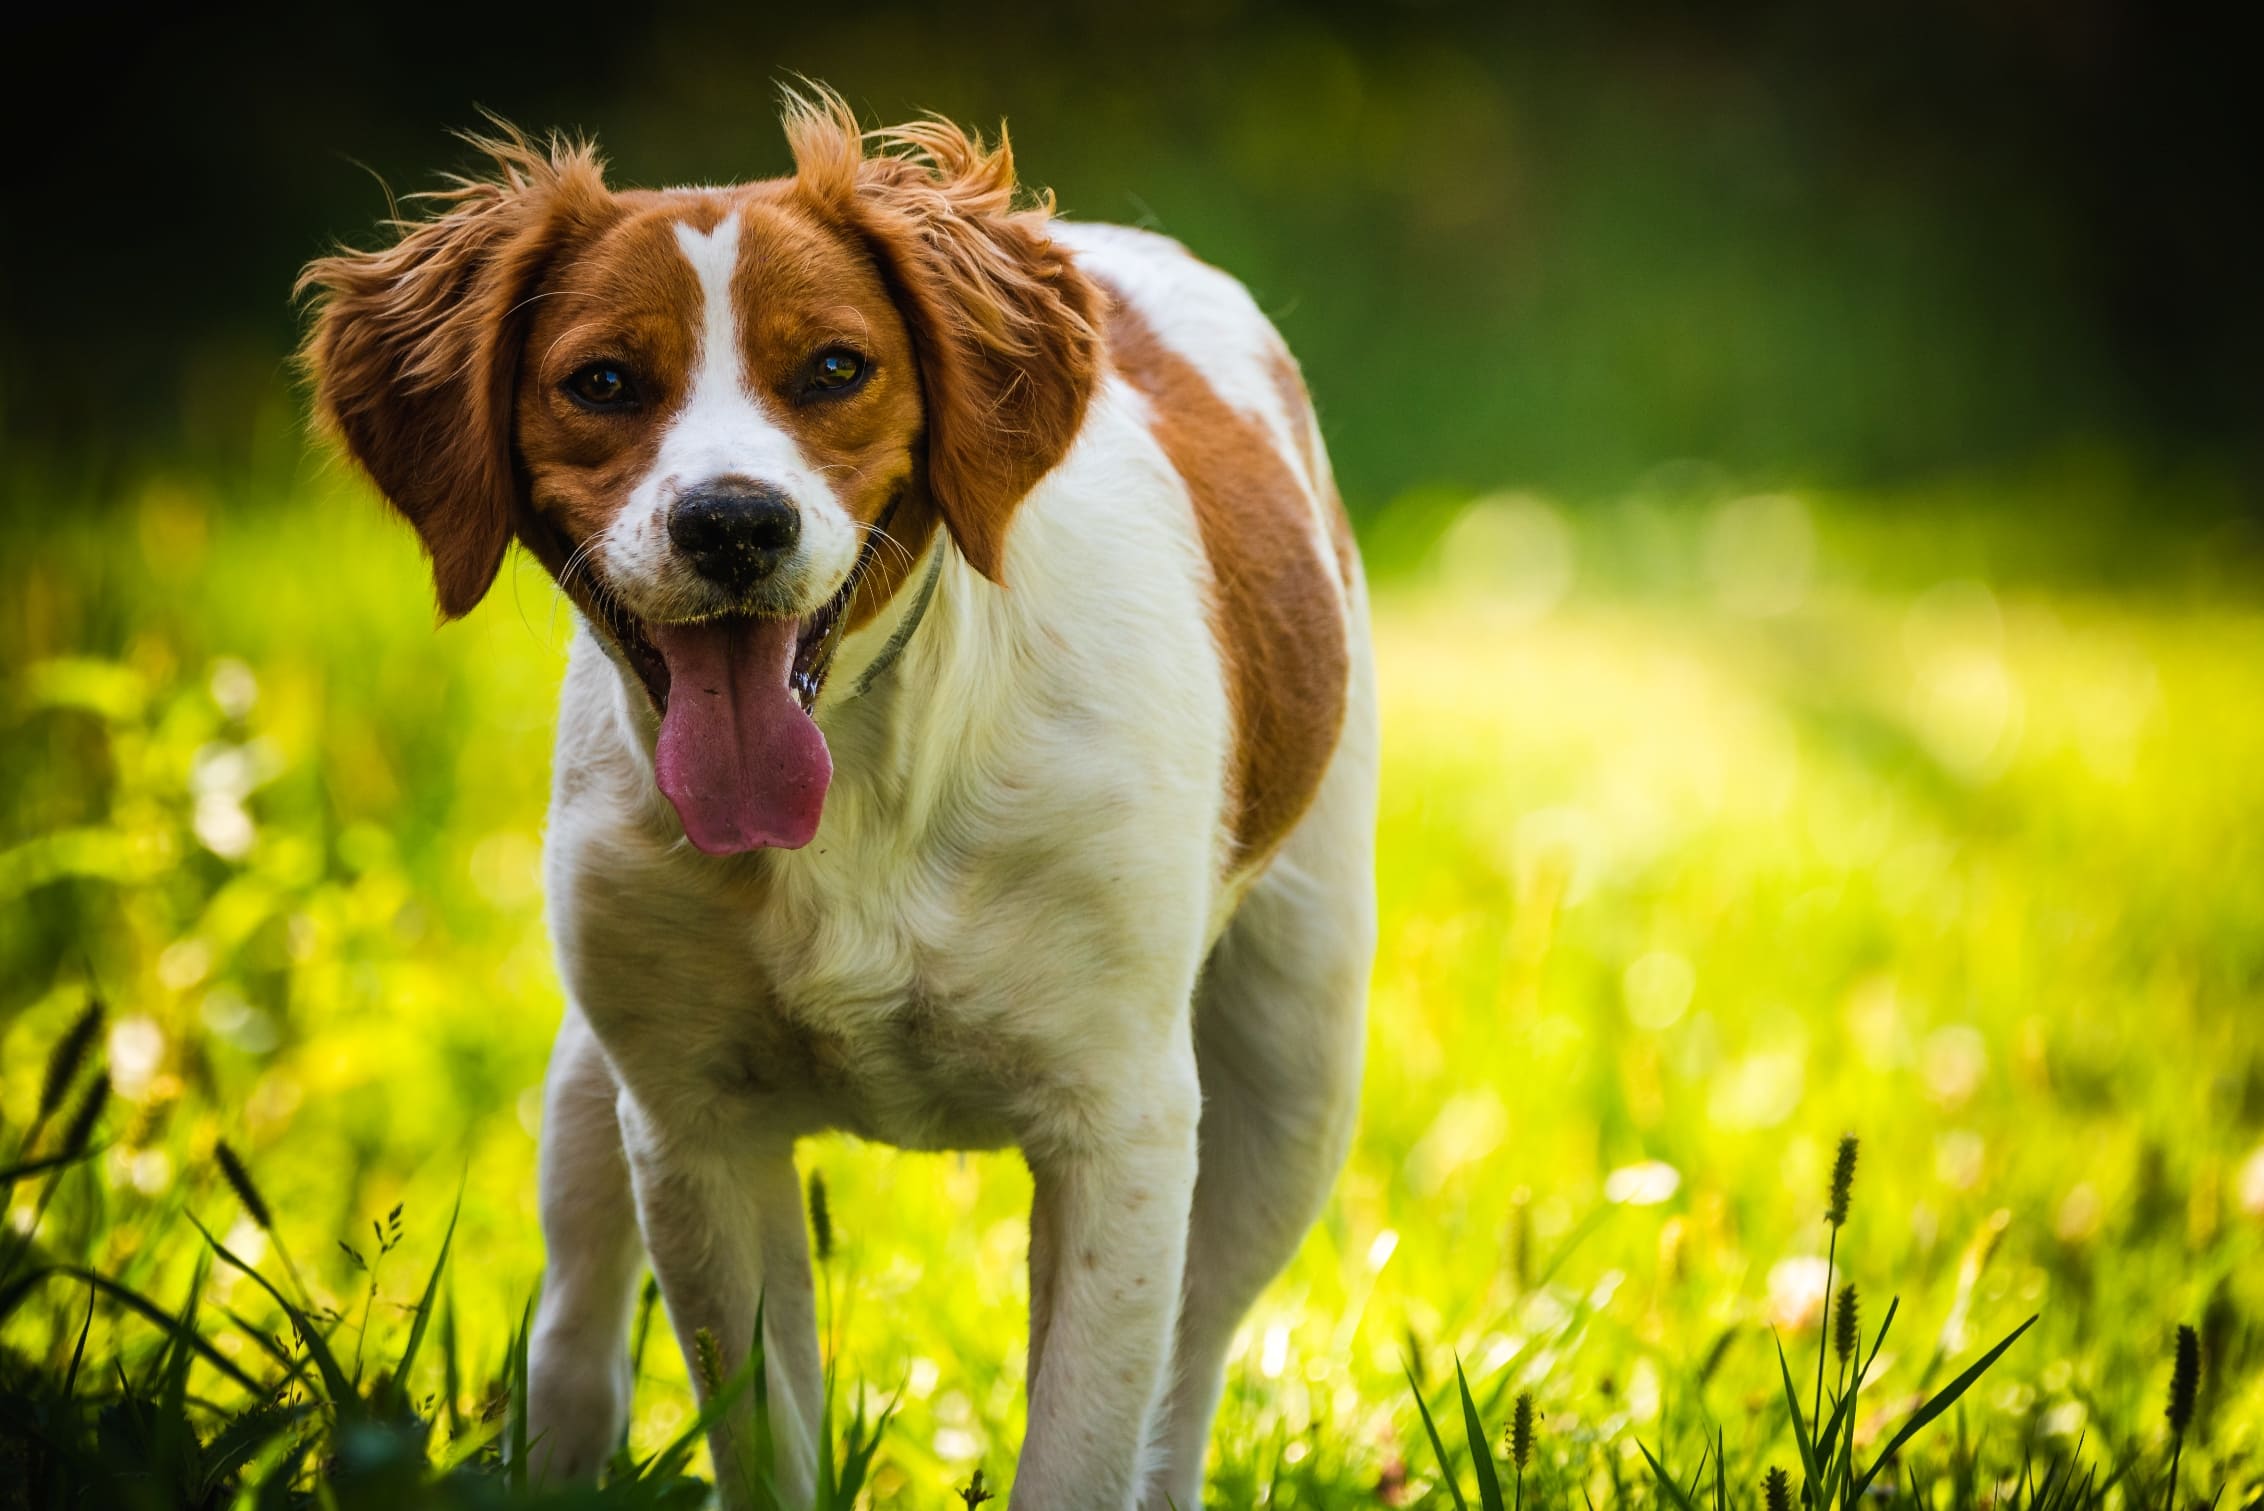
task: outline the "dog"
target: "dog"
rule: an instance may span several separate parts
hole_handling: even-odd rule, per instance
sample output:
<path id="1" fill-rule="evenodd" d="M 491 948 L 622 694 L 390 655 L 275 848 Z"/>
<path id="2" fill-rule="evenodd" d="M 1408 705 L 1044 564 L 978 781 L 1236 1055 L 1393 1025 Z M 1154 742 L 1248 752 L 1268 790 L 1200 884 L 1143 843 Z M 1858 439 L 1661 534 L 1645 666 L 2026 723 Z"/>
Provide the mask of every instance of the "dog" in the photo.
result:
<path id="1" fill-rule="evenodd" d="M 612 191 L 591 145 L 501 131 L 480 143 L 494 168 L 434 194 L 387 248 L 323 256 L 304 270 L 316 414 L 422 540 L 445 619 L 479 602 L 515 539 L 550 570 L 576 611 L 559 710 L 544 876 L 567 1006 L 545 1083 L 539 1201 L 549 1263 L 530 1337 L 527 1424 L 537 1473 L 590 1479 L 623 1440 L 632 1385 L 625 1336 L 647 1258 L 680 1342 L 738 1368 L 762 1319 L 778 1498 L 805 1507 L 814 1496 L 822 1375 L 795 1141 L 831 1129 L 913 1150 L 1019 1148 L 1031 1169 L 1027 1431 L 1011 1490 L 1018 1508 L 1195 1506 L 1233 1333 L 1317 1216 L 1346 1152 L 1356 1112 L 1373 944 L 1377 726 L 1363 573 L 1299 368 L 1244 286 L 1156 233 L 1068 220 L 1018 188 L 1010 150 L 937 119 L 866 133 L 838 95 L 813 87 L 784 96 L 793 175 L 729 188 Z M 752 1499 L 752 1410 L 725 1416 L 710 1438 L 725 1503 Z"/>

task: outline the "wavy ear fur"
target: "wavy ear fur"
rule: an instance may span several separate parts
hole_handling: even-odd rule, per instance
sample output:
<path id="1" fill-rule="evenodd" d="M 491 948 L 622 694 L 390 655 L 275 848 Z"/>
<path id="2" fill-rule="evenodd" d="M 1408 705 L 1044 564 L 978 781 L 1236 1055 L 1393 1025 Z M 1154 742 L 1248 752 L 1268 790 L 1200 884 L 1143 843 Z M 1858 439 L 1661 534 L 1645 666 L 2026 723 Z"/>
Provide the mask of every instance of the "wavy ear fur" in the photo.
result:
<path id="1" fill-rule="evenodd" d="M 520 513 L 522 489 L 511 446 L 511 413 L 528 295 L 567 234 L 598 217 L 608 200 L 599 159 L 590 145 L 554 139 L 542 149 L 507 124 L 496 138 L 468 138 L 493 160 L 493 177 L 455 179 L 448 189 L 417 197 L 435 207 L 430 218 L 393 221 L 401 239 L 383 251 L 341 251 L 307 264 L 297 290 L 316 297 L 315 319 L 300 356 L 314 378 L 317 414 L 417 531 L 431 560 L 440 611 L 449 619 L 466 613 L 481 600 L 498 571 Z"/>
<path id="2" fill-rule="evenodd" d="M 1003 132 L 995 149 L 940 118 L 863 134 L 843 98 L 823 89 L 785 97 L 784 122 L 802 188 L 826 211 L 858 234 L 877 259 L 913 335 L 926 407 L 927 487 L 962 555 L 989 579 L 1001 581 L 1005 542 L 1015 505 L 1064 457 L 1080 426 L 1100 366 L 1099 294 L 1046 234 L 1052 198 L 1018 209 L 1011 148 Z"/>

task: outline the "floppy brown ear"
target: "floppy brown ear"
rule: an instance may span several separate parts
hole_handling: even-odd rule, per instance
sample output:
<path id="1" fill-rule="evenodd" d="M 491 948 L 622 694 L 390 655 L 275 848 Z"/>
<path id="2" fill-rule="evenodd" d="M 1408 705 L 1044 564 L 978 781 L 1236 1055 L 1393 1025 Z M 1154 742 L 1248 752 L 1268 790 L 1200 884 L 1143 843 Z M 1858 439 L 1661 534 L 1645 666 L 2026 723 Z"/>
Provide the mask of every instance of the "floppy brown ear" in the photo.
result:
<path id="1" fill-rule="evenodd" d="M 301 355 L 314 378 L 317 414 L 417 531 L 430 558 L 441 613 L 451 619 L 476 606 L 496 576 L 519 515 L 521 489 L 511 443 L 510 416 L 526 317 L 523 304 L 563 237 L 607 202 L 599 163 L 589 146 L 555 141 L 544 151 L 508 127 L 499 139 L 473 139 L 495 162 L 494 177 L 458 180 L 452 188 L 421 197 L 439 207 L 429 219 L 395 222 L 404 234 L 392 247 L 372 252 L 347 251 L 315 260 L 300 274 L 299 291 L 316 295 L 316 316 Z"/>
<path id="2" fill-rule="evenodd" d="M 839 96 L 822 90 L 813 98 L 788 94 L 785 123 L 803 188 L 861 237 L 877 259 L 911 331 L 926 401 L 926 485 L 963 556 L 988 578 L 1000 582 L 1007 531 L 1018 503 L 1065 455 L 1082 421 L 1099 366 L 1098 293 L 1047 235 L 1051 199 L 1018 210 L 1011 149 L 1003 134 L 995 149 L 947 122 L 934 119 L 873 134 L 881 155 L 867 157 L 853 114 Z"/>

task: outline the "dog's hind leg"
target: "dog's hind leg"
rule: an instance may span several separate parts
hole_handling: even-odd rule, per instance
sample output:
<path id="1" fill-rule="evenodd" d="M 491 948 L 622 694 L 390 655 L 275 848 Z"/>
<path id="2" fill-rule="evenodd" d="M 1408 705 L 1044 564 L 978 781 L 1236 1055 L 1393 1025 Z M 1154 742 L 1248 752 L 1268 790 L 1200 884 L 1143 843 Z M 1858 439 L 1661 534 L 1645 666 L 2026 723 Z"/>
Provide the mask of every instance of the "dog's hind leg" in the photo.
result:
<path id="1" fill-rule="evenodd" d="M 1232 1339 L 1247 1309 L 1292 1256 L 1321 1210 L 1345 1155 L 1357 1113 L 1368 979 L 1376 934 L 1373 886 L 1374 733 L 1364 685 L 1357 684 L 1344 745 L 1314 807 L 1242 904 L 1211 955 L 1195 1000 L 1195 1040 L 1202 1095 L 1198 1172 L 1175 1346 L 1176 1379 L 1161 1425 L 1161 1458 L 1145 1506 L 1193 1511 L 1201 1506 L 1205 1457 Z"/>
<path id="2" fill-rule="evenodd" d="M 617 1088 L 605 1058 L 579 1010 L 569 1007 L 554 1048 L 547 1077 L 540 1154 L 540 1208 L 549 1261 L 529 1342 L 528 1437 L 533 1472 L 552 1483 L 592 1480 L 623 1438 L 633 1385 L 626 1340 L 642 1257 L 630 1181 L 615 1111 Z"/>

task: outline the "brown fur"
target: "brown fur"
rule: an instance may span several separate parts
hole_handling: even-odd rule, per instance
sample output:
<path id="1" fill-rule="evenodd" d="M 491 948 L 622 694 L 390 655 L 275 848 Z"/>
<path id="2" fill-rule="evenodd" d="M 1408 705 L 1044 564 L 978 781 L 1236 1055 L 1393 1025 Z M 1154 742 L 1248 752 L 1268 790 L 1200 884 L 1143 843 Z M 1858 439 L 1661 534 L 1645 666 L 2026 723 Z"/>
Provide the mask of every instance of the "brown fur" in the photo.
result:
<path id="1" fill-rule="evenodd" d="M 1237 866 L 1254 865 L 1272 854 L 1314 798 L 1342 729 L 1350 659 L 1342 599 L 1313 543 L 1309 496 L 1263 426 L 1225 403 L 1194 366 L 1163 344 L 1127 301 L 1118 298 L 1105 317 L 1110 357 L 1130 383 L 1148 397 L 1156 413 L 1155 434 L 1189 490 L 1213 578 L 1213 619 L 1236 723 L 1229 816 Z"/>
<path id="2" fill-rule="evenodd" d="M 431 559 L 440 609 L 449 618 L 470 611 L 491 585 L 518 520 L 520 492 L 511 442 L 511 413 L 529 297 L 563 248 L 613 213 L 594 150 L 555 139 L 545 151 L 508 127 L 501 138 L 473 140 L 494 161 L 494 178 L 463 181 L 424 198 L 440 208 L 431 220 L 397 222 L 401 240 L 378 253 L 341 252 L 309 263 L 298 286 L 321 300 L 303 355 L 315 378 L 317 414 L 417 531 Z"/>
<path id="3" fill-rule="evenodd" d="M 1349 589 L 1357 574 L 1357 547 L 1347 514 L 1315 444 L 1310 397 L 1299 366 L 1285 346 L 1274 351 L 1268 365 L 1286 414 L 1290 417 L 1299 456 L 1307 477 L 1326 490 L 1325 509 L 1332 548 L 1336 556 L 1340 583 Z"/>

